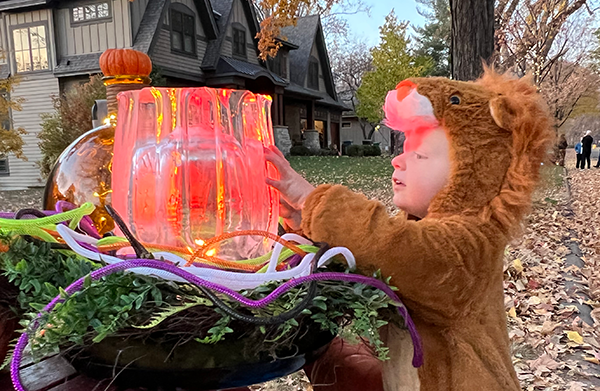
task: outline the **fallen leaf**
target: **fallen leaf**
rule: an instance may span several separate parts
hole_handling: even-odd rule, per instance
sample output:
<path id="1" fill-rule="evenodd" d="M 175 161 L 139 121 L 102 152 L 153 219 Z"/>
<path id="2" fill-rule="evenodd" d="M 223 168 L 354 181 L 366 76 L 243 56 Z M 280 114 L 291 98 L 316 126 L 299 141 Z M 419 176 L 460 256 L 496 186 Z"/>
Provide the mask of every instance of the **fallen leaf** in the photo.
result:
<path id="1" fill-rule="evenodd" d="M 567 332 L 566 332 L 568 339 L 573 342 L 580 345 L 583 344 L 583 338 L 578 332 L 574 331 L 569 331 Z"/>
<path id="2" fill-rule="evenodd" d="M 513 265 L 517 273 L 522 273 L 524 269 L 524 268 L 522 265 L 522 264 L 521 260 L 517 258 L 513 261 Z"/>
<path id="3" fill-rule="evenodd" d="M 600 365 L 600 360 L 598 358 L 594 357 L 584 356 L 584 360 L 591 362 L 595 364 Z"/>
<path id="4" fill-rule="evenodd" d="M 508 316 L 512 318 L 516 318 L 517 316 L 515 307 L 511 307 L 509 311 L 508 312 Z"/>

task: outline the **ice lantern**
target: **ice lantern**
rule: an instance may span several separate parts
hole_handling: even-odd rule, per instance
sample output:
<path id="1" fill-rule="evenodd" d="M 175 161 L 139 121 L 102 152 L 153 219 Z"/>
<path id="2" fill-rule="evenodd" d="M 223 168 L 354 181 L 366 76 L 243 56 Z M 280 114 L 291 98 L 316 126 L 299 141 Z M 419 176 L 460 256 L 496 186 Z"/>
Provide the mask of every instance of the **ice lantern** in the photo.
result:
<path id="1" fill-rule="evenodd" d="M 225 233 L 244 230 L 260 230 L 277 233 L 279 193 L 265 184 L 266 175 L 275 176 L 274 168 L 265 162 L 263 146 L 273 146 L 273 135 L 270 114 L 271 97 L 247 91 L 203 88 L 148 88 L 120 93 L 112 171 L 113 205 L 140 241 L 193 249 L 207 239 Z M 269 242 L 261 236 L 240 236 L 223 243 L 216 251 L 217 256 L 224 259 L 245 259 L 263 255 L 268 249 Z"/>

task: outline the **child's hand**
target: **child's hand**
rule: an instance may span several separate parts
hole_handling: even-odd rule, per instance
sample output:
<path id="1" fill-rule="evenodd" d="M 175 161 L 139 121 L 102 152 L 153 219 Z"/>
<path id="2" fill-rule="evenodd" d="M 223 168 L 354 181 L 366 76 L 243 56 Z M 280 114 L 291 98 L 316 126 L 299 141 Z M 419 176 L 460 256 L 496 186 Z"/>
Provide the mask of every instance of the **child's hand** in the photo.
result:
<path id="1" fill-rule="evenodd" d="M 279 179 L 267 178 L 266 180 L 267 184 L 279 190 L 281 194 L 280 205 L 280 216 L 284 218 L 289 227 L 295 230 L 300 229 L 301 217 L 301 211 L 305 201 L 308 196 L 315 188 L 292 168 L 287 160 L 277 147 L 273 146 L 266 148 L 264 150 L 266 160 L 274 165 L 279 174 Z"/>

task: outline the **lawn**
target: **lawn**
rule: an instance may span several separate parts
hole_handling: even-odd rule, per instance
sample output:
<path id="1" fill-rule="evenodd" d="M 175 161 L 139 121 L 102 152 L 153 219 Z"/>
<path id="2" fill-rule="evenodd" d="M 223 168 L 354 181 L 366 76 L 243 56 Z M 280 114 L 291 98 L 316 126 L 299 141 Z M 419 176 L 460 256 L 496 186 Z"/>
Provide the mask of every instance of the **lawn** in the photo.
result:
<path id="1" fill-rule="evenodd" d="M 327 183 L 344 185 L 355 191 L 362 192 L 369 198 L 378 199 L 391 209 L 393 206 L 392 201 L 393 193 L 391 183 L 391 177 L 393 170 L 391 163 L 391 157 L 363 157 L 357 158 L 345 157 L 297 157 L 293 156 L 289 159 L 293 168 L 314 185 L 318 185 Z"/>

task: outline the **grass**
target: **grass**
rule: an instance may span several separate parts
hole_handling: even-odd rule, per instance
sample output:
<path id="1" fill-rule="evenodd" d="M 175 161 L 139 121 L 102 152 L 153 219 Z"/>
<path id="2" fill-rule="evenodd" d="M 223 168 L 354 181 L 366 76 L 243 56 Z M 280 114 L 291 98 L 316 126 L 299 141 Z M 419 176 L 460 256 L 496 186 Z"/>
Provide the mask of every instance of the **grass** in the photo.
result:
<path id="1" fill-rule="evenodd" d="M 393 193 L 391 183 L 391 177 L 393 170 L 391 163 L 391 157 L 362 157 L 358 158 L 344 157 L 299 157 L 291 156 L 289 160 L 292 167 L 314 185 L 318 185 L 327 183 L 344 185 L 355 191 L 363 193 L 369 198 L 378 199 L 391 209 Z"/>

